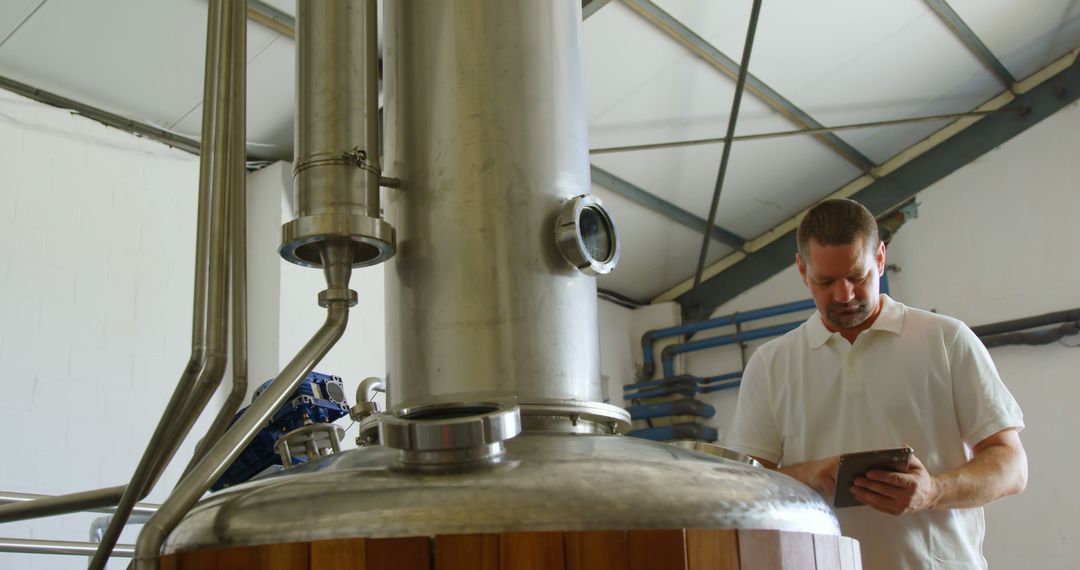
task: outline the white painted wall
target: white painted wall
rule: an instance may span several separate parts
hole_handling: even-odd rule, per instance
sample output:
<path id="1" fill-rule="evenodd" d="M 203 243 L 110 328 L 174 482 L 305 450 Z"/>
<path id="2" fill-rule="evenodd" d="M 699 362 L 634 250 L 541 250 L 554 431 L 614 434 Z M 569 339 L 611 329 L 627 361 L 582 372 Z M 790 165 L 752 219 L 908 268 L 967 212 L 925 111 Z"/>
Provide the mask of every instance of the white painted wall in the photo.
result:
<path id="1" fill-rule="evenodd" d="M 0 490 L 58 494 L 127 483 L 189 356 L 198 166 L 195 157 L 0 91 L 0 244 L 0 404 L 1 451 Z M 92 513 L 0 525 L 0 536 L 45 539 L 87 540 Z M 0 554 L 0 568 L 86 568 L 82 558 Z M 182 465 L 172 465 L 148 500 L 159 502 L 174 484 Z M 191 457 L 193 440 L 181 447 L 179 457 Z M 193 432 L 204 433 L 209 421 L 201 418 Z M 110 568 L 124 568 L 127 562 L 114 562 Z M 133 533 L 126 533 L 122 541 L 133 541 Z"/>

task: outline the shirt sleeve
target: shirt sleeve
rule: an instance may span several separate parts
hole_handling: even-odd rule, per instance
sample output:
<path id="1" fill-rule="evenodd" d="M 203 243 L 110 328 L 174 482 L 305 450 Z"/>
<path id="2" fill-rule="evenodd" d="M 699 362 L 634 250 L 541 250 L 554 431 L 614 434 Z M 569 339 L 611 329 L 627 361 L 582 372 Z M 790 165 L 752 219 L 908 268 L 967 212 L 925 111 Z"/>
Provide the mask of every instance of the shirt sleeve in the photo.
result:
<path id="1" fill-rule="evenodd" d="M 971 329 L 961 323 L 949 351 L 949 363 L 952 380 L 953 398 L 961 435 L 968 446 L 973 447 L 986 438 L 1004 429 L 1024 427 L 1023 416 L 1020 407 L 1002 381 L 988 351 Z"/>
<path id="2" fill-rule="evenodd" d="M 782 457 L 782 441 L 778 432 L 772 411 L 771 392 L 768 374 L 768 365 L 762 356 L 762 351 L 758 350 L 752 356 L 745 369 L 739 389 L 736 410 L 725 439 L 725 445 L 731 449 L 779 464 Z"/>

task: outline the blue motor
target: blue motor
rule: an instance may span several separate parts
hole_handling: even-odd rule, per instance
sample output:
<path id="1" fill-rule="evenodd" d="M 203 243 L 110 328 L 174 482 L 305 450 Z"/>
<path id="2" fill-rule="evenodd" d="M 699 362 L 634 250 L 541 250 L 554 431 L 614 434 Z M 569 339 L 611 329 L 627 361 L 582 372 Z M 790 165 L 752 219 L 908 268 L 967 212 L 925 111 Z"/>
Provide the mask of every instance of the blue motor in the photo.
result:
<path id="1" fill-rule="evenodd" d="M 210 489 L 216 491 L 248 480 L 274 465 L 282 465 L 281 457 L 275 450 L 276 442 L 286 434 L 305 425 L 330 423 L 347 414 L 349 410 L 342 381 L 339 377 L 313 372 L 307 376 L 285 404 L 273 415 L 268 424 L 255 437 L 248 446 Z M 252 402 L 272 383 L 272 379 L 263 383 L 253 394 Z M 246 406 L 234 416 L 233 422 L 248 410 Z M 302 463 L 307 459 L 301 457 L 292 459 L 294 463 Z"/>

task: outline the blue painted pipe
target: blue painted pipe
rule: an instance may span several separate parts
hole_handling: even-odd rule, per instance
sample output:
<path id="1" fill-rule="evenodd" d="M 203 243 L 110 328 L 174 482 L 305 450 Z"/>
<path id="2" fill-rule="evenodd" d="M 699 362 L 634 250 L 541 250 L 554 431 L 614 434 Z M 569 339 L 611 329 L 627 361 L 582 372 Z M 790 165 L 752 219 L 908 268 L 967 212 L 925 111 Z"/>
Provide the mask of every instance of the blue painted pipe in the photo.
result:
<path id="1" fill-rule="evenodd" d="M 691 439 L 711 442 L 717 440 L 718 434 L 716 429 L 702 424 L 694 423 L 681 423 L 668 426 L 639 429 L 628 432 L 626 436 L 661 441 L 666 441 L 684 439 Z"/>
<path id="2" fill-rule="evenodd" d="M 675 326 L 647 331 L 642 337 L 643 363 L 644 367 L 643 371 L 644 377 L 650 377 L 655 371 L 655 363 L 653 353 L 653 345 L 656 340 L 689 334 L 724 326 L 732 325 L 815 308 L 813 300 L 809 299 L 801 301 L 792 302 L 714 318 Z"/>
<path id="3" fill-rule="evenodd" d="M 702 388 L 702 393 L 709 393 L 713 392 L 727 389 L 738 388 L 741 384 L 741 379 L 739 380 L 719 383 Z"/>
<path id="4" fill-rule="evenodd" d="M 690 399 L 682 399 L 673 401 L 654 404 L 647 404 L 632 406 L 628 408 L 632 420 L 636 420 L 661 417 L 693 415 L 704 418 L 712 418 L 715 414 L 715 407 L 698 400 Z"/>
<path id="5" fill-rule="evenodd" d="M 804 321 L 800 321 L 745 331 L 740 333 L 709 338 L 665 347 L 661 357 L 664 375 L 669 376 L 674 375 L 673 358 L 679 354 L 763 338 L 781 335 L 800 326 Z"/>

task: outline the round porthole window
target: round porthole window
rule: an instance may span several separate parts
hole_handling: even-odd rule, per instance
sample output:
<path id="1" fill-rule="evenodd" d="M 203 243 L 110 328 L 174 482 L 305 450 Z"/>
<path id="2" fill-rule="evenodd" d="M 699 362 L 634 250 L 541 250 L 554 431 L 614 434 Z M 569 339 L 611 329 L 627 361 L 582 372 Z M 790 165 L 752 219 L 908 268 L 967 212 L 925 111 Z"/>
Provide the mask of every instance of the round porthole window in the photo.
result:
<path id="1" fill-rule="evenodd" d="M 580 195 L 568 201 L 563 207 L 557 220 L 555 232 L 556 242 L 563 257 L 573 266 L 590 275 L 600 275 L 609 273 L 617 265 L 619 254 L 619 245 L 615 225 L 611 217 L 598 198 L 587 195 Z"/>

